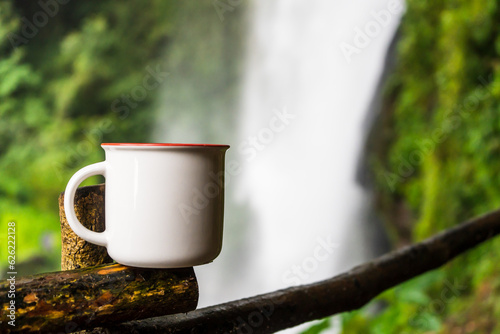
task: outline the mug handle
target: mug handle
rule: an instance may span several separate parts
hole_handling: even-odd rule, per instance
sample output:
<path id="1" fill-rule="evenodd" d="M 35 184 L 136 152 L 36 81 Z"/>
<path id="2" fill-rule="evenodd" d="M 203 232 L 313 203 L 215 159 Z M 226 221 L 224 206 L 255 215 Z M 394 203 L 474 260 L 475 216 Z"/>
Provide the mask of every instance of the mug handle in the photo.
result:
<path id="1" fill-rule="evenodd" d="M 76 172 L 69 181 L 66 188 L 64 198 L 64 208 L 67 220 L 70 226 L 75 233 L 83 239 L 91 243 L 102 246 L 107 246 L 107 237 L 106 232 L 95 232 L 88 229 L 81 224 L 77 219 L 74 207 L 74 199 L 78 186 L 87 178 L 91 176 L 98 175 L 106 176 L 106 162 L 99 162 L 85 167 Z"/>

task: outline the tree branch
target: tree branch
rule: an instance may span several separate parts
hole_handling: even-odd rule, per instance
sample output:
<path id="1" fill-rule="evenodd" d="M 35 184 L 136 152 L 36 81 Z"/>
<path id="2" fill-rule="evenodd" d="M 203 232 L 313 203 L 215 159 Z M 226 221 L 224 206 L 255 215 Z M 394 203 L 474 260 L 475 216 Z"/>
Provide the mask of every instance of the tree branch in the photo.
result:
<path id="1" fill-rule="evenodd" d="M 493 237 L 500 233 L 500 211 L 495 211 L 440 233 L 424 241 L 387 254 L 373 261 L 357 267 L 346 273 L 330 279 L 313 284 L 294 287 L 254 297 L 205 308 L 187 313 L 119 324 L 105 328 L 111 333 L 135 332 L 140 333 L 271 333 L 309 321 L 360 308 L 382 292 L 416 276 L 439 267 L 460 254 Z"/>
<path id="2" fill-rule="evenodd" d="M 93 328 L 104 323 L 118 323 L 131 320 L 189 311 L 196 308 L 198 300 L 198 287 L 193 268 L 165 269 L 150 269 L 129 267 L 118 264 L 113 264 L 17 278 L 10 280 L 0 281 L 0 310 L 2 310 L 2 322 L 0 326 L 0 333 L 21 332 L 62 332 L 67 333 L 87 328 Z M 14 319 L 15 327 L 7 323 Z M 15 293 L 15 298 L 10 298 L 9 293 Z M 13 308 L 11 302 L 16 301 Z"/>

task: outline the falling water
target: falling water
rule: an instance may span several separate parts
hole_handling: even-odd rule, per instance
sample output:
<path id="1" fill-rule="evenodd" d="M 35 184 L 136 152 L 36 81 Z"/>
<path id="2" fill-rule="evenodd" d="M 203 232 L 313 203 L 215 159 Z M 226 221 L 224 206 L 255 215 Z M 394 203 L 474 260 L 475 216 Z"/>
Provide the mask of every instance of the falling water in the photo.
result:
<path id="1" fill-rule="evenodd" d="M 363 137 L 363 121 L 382 69 L 385 53 L 399 21 L 399 13 L 391 12 L 391 1 L 367 1 L 341 2 L 325 0 L 304 1 L 281 0 L 275 1 L 255 0 L 252 7 L 253 17 L 249 35 L 247 59 L 243 88 L 240 119 L 240 154 L 244 162 L 244 171 L 239 184 L 238 195 L 248 203 L 254 215 L 252 222 L 255 232 L 253 265 L 258 274 L 250 280 L 264 292 L 289 285 L 320 280 L 364 260 L 371 255 L 370 243 L 363 240 L 363 224 L 368 197 L 355 181 L 355 171 Z M 276 122 L 277 114 L 289 118 Z M 358 48 L 352 53 L 351 46 Z M 318 246 L 324 249 L 316 252 Z"/>
<path id="2" fill-rule="evenodd" d="M 367 259 L 373 254 L 372 244 L 365 232 L 370 198 L 355 180 L 355 171 L 364 135 L 362 125 L 381 73 L 387 48 L 398 25 L 402 9 L 396 13 L 396 5 L 402 6 L 402 2 L 391 0 L 332 1 L 328 0 L 254 0 L 248 4 L 249 23 L 236 138 L 223 133 L 200 139 L 232 144 L 227 159 L 242 168 L 230 173 L 226 200 L 225 243 L 222 253 L 214 263 L 197 268 L 201 297 L 200 306 L 212 304 L 324 279 Z M 163 136 L 161 140 L 180 141 L 170 136 Z"/>

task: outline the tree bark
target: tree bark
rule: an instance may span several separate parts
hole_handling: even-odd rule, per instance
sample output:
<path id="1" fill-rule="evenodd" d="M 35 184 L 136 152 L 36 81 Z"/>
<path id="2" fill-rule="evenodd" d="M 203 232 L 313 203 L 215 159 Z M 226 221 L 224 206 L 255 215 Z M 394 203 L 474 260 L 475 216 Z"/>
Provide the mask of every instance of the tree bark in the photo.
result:
<path id="1" fill-rule="evenodd" d="M 111 323 L 118 323 L 135 319 L 143 319 L 162 315 L 186 312 L 196 309 L 198 298 L 198 287 L 193 268 L 167 269 L 146 269 L 129 267 L 118 264 L 113 264 L 88 268 L 23 277 L 15 280 L 15 327 L 8 325 L 9 319 L 2 315 L 4 321 L 0 326 L 0 333 L 21 332 L 62 332 L 67 333 Z M 9 304 L 12 299 L 8 297 L 11 281 L 0 281 L 0 309 L 7 316 Z"/>
<path id="2" fill-rule="evenodd" d="M 193 268 L 169 269 L 148 269 L 128 267 L 118 264 L 101 265 L 113 261 L 107 254 L 106 248 L 86 242 L 74 233 L 67 222 L 64 210 L 64 192 L 59 197 L 59 205 L 62 243 L 61 266 L 64 271 L 15 279 L 15 328 L 5 322 L 0 325 L 0 332 L 73 332 L 95 327 L 103 324 L 120 322 L 194 310 L 197 305 L 199 295 L 197 282 Z M 78 218 L 84 226 L 94 231 L 101 232 L 105 229 L 104 199 L 105 195 L 105 186 L 100 185 L 77 188 L 75 199 L 75 211 Z M 12 281 L 0 281 L 0 307 L 7 315 L 11 299 L 8 295 Z"/>
<path id="3" fill-rule="evenodd" d="M 500 211 L 496 211 L 457 226 L 419 243 L 387 254 L 373 261 L 357 267 L 346 273 L 318 283 L 295 287 L 241 300 L 235 301 L 182 314 L 106 326 L 106 333 L 267 333 L 271 333 L 301 324 L 305 322 L 360 308 L 382 292 L 416 276 L 441 266 L 460 254 L 500 233 Z"/>
<path id="4" fill-rule="evenodd" d="M 59 195 L 59 210 L 61 229 L 61 270 L 68 270 L 88 267 L 113 262 L 107 253 L 106 248 L 101 246 L 95 245 L 84 240 L 75 234 L 69 225 L 66 218 L 64 207 L 64 192 Z M 77 189 L 75 197 L 75 212 L 79 220 L 84 226 L 93 231 L 100 232 L 104 231 L 105 227 L 105 211 L 104 207 L 105 189 L 104 183 L 100 185 L 81 187 Z"/>
<path id="5" fill-rule="evenodd" d="M 113 262 L 112 258 L 109 256 L 105 247 L 96 245 L 86 241 L 74 233 L 67 220 L 64 207 L 64 200 L 65 192 L 62 192 L 58 199 L 61 230 L 61 270 L 69 270 L 90 267 Z M 76 215 L 82 225 L 91 230 L 97 232 L 103 232 L 105 229 L 105 184 L 101 184 L 92 186 L 80 187 L 76 189 L 74 204 Z M 82 334 L 88 333 L 85 329 L 77 333 Z"/>

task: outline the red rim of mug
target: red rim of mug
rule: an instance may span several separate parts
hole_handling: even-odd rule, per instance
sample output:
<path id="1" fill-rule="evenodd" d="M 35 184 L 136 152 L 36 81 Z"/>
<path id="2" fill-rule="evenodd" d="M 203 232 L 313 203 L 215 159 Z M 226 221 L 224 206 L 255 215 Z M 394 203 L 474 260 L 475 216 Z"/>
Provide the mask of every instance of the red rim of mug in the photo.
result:
<path id="1" fill-rule="evenodd" d="M 206 144 L 176 143 L 102 143 L 101 146 L 176 146 L 197 147 L 229 147 L 229 145 L 213 144 Z"/>

